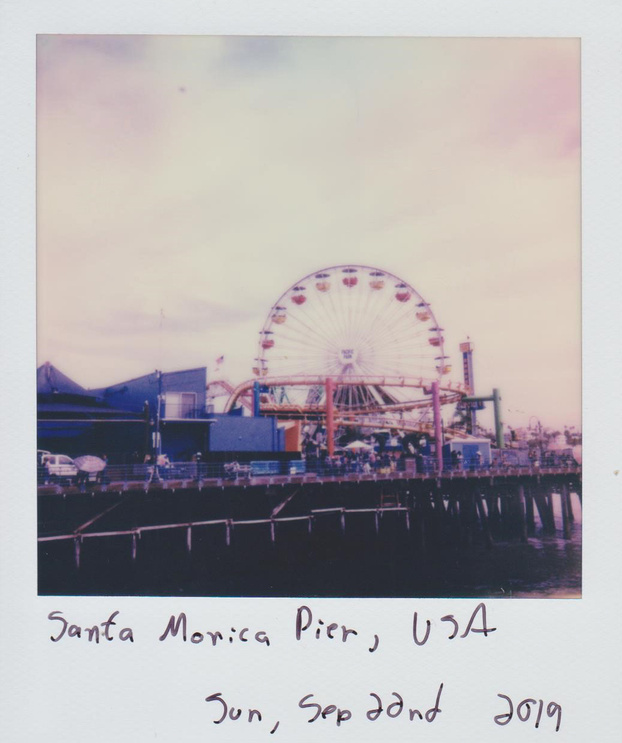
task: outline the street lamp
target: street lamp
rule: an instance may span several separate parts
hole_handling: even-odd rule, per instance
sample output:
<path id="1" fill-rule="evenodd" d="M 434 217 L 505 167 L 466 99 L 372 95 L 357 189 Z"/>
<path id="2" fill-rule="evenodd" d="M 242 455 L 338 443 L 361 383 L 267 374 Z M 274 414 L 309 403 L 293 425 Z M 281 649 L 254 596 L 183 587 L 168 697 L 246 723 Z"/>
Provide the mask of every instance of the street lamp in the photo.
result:
<path id="1" fill-rule="evenodd" d="M 537 433 L 537 441 L 540 454 L 540 462 L 542 462 L 543 456 L 542 426 L 541 422 L 537 416 L 533 415 L 529 419 L 529 429 L 534 430 L 531 424 L 532 420 L 536 420 L 537 424 L 535 429 Z"/>
<path id="2" fill-rule="evenodd" d="M 153 443 L 154 459 L 151 480 L 157 482 L 161 481 L 159 470 L 159 460 L 161 452 L 161 439 L 160 424 L 161 414 L 162 392 L 162 372 L 158 370 L 155 371 L 158 388 L 156 401 L 155 428 L 153 436 L 154 440 Z"/>

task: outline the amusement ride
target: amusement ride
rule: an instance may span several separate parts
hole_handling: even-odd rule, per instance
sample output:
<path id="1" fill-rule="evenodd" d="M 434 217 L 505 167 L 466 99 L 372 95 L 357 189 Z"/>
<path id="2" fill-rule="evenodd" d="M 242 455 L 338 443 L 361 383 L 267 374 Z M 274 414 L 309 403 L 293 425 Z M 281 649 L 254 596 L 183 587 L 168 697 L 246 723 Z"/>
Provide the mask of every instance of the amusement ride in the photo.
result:
<path id="1" fill-rule="evenodd" d="M 445 353 L 443 332 L 429 304 L 410 283 L 387 271 L 363 265 L 345 264 L 316 271 L 295 282 L 272 305 L 260 331 L 253 377 L 234 387 L 227 385 L 228 398 L 224 412 L 229 412 L 240 404 L 246 405 L 255 415 L 274 416 L 281 420 L 315 421 L 326 428 L 328 449 L 335 431 L 343 427 L 382 431 L 425 432 L 433 430 L 440 417 L 440 406 L 459 404 L 471 391 L 466 383 L 451 380 L 449 358 Z"/>

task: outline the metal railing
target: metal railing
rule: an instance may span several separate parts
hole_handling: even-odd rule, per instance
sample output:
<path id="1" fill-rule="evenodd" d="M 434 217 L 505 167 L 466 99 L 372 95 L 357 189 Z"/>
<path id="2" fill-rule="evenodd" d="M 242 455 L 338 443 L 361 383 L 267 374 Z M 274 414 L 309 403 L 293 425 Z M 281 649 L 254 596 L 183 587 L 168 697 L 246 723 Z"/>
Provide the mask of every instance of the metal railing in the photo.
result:
<path id="1" fill-rule="evenodd" d="M 128 484 L 143 484 L 216 480 L 223 482 L 254 479 L 269 480 L 274 477 L 301 477 L 305 479 L 325 478 L 330 479 L 383 479 L 417 477 L 433 477 L 438 475 L 438 464 L 435 457 L 428 456 L 415 459 L 395 459 L 373 462 L 358 460 L 293 460 L 287 461 L 261 460 L 242 463 L 232 462 L 222 463 L 176 462 L 155 467 L 151 464 L 108 465 L 101 473 L 54 476 L 44 467 L 38 467 L 37 482 L 39 486 L 51 485 L 88 487 L 93 485 Z M 487 463 L 468 462 L 456 464 L 443 463 L 442 477 L 452 477 L 486 475 L 512 475 L 560 472 L 578 473 L 581 468 L 576 462 L 555 462 L 522 464 L 497 462 Z"/>

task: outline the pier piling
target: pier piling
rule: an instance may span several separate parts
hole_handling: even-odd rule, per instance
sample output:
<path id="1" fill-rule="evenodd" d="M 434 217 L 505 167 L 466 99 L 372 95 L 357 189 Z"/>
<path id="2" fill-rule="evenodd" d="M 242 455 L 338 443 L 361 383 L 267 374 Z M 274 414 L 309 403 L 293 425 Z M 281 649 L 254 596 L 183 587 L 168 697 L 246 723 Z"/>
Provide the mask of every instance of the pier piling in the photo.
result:
<path id="1" fill-rule="evenodd" d="M 575 519 L 573 510 L 571 494 L 569 486 L 564 483 L 566 501 L 567 503 L 568 517 L 571 524 L 574 523 Z"/>
<path id="2" fill-rule="evenodd" d="M 528 534 L 532 535 L 535 531 L 534 499 L 531 487 L 527 486 L 524 486 L 525 492 L 525 509 L 526 525 Z"/>
<path id="3" fill-rule="evenodd" d="M 519 484 L 516 489 L 517 493 L 517 515 L 519 528 L 520 540 L 527 543 L 526 505 L 525 494 L 525 489 L 523 484 Z"/>
<path id="4" fill-rule="evenodd" d="M 560 496 L 562 516 L 563 533 L 563 537 L 567 540 L 571 538 L 571 524 L 568 509 L 568 489 L 566 484 L 561 484 L 559 497 Z"/>
<path id="5" fill-rule="evenodd" d="M 477 489 L 474 496 L 476 500 L 477 510 L 478 512 L 485 544 L 487 548 L 491 547 L 493 542 L 487 515 L 483 500 L 482 494 Z"/>

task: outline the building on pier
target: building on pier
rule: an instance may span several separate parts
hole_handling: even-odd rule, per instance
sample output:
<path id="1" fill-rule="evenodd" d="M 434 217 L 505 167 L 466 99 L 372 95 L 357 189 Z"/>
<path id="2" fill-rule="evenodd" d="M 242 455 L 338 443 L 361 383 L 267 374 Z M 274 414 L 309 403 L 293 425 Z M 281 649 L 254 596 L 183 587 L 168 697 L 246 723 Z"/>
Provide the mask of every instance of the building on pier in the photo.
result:
<path id="1" fill-rule="evenodd" d="M 472 437 L 467 439 L 454 439 L 443 445 L 443 458 L 444 464 L 450 467 L 459 461 L 465 468 L 470 469 L 483 466 L 488 467 L 492 463 L 491 444 L 489 439 Z"/>
<path id="2" fill-rule="evenodd" d="M 105 387 L 89 389 L 83 387 L 46 361 L 37 371 L 37 400 L 38 448 L 75 456 L 87 453 L 106 454 L 110 463 L 141 462 L 153 452 L 157 421 L 161 438 L 160 451 L 167 453 L 170 459 L 189 460 L 198 452 L 205 456 L 241 451 L 250 453 L 279 452 L 285 448 L 285 434 L 274 419 L 256 419 L 239 416 L 214 415 L 206 400 L 207 367 L 169 372 L 155 372 Z"/>

